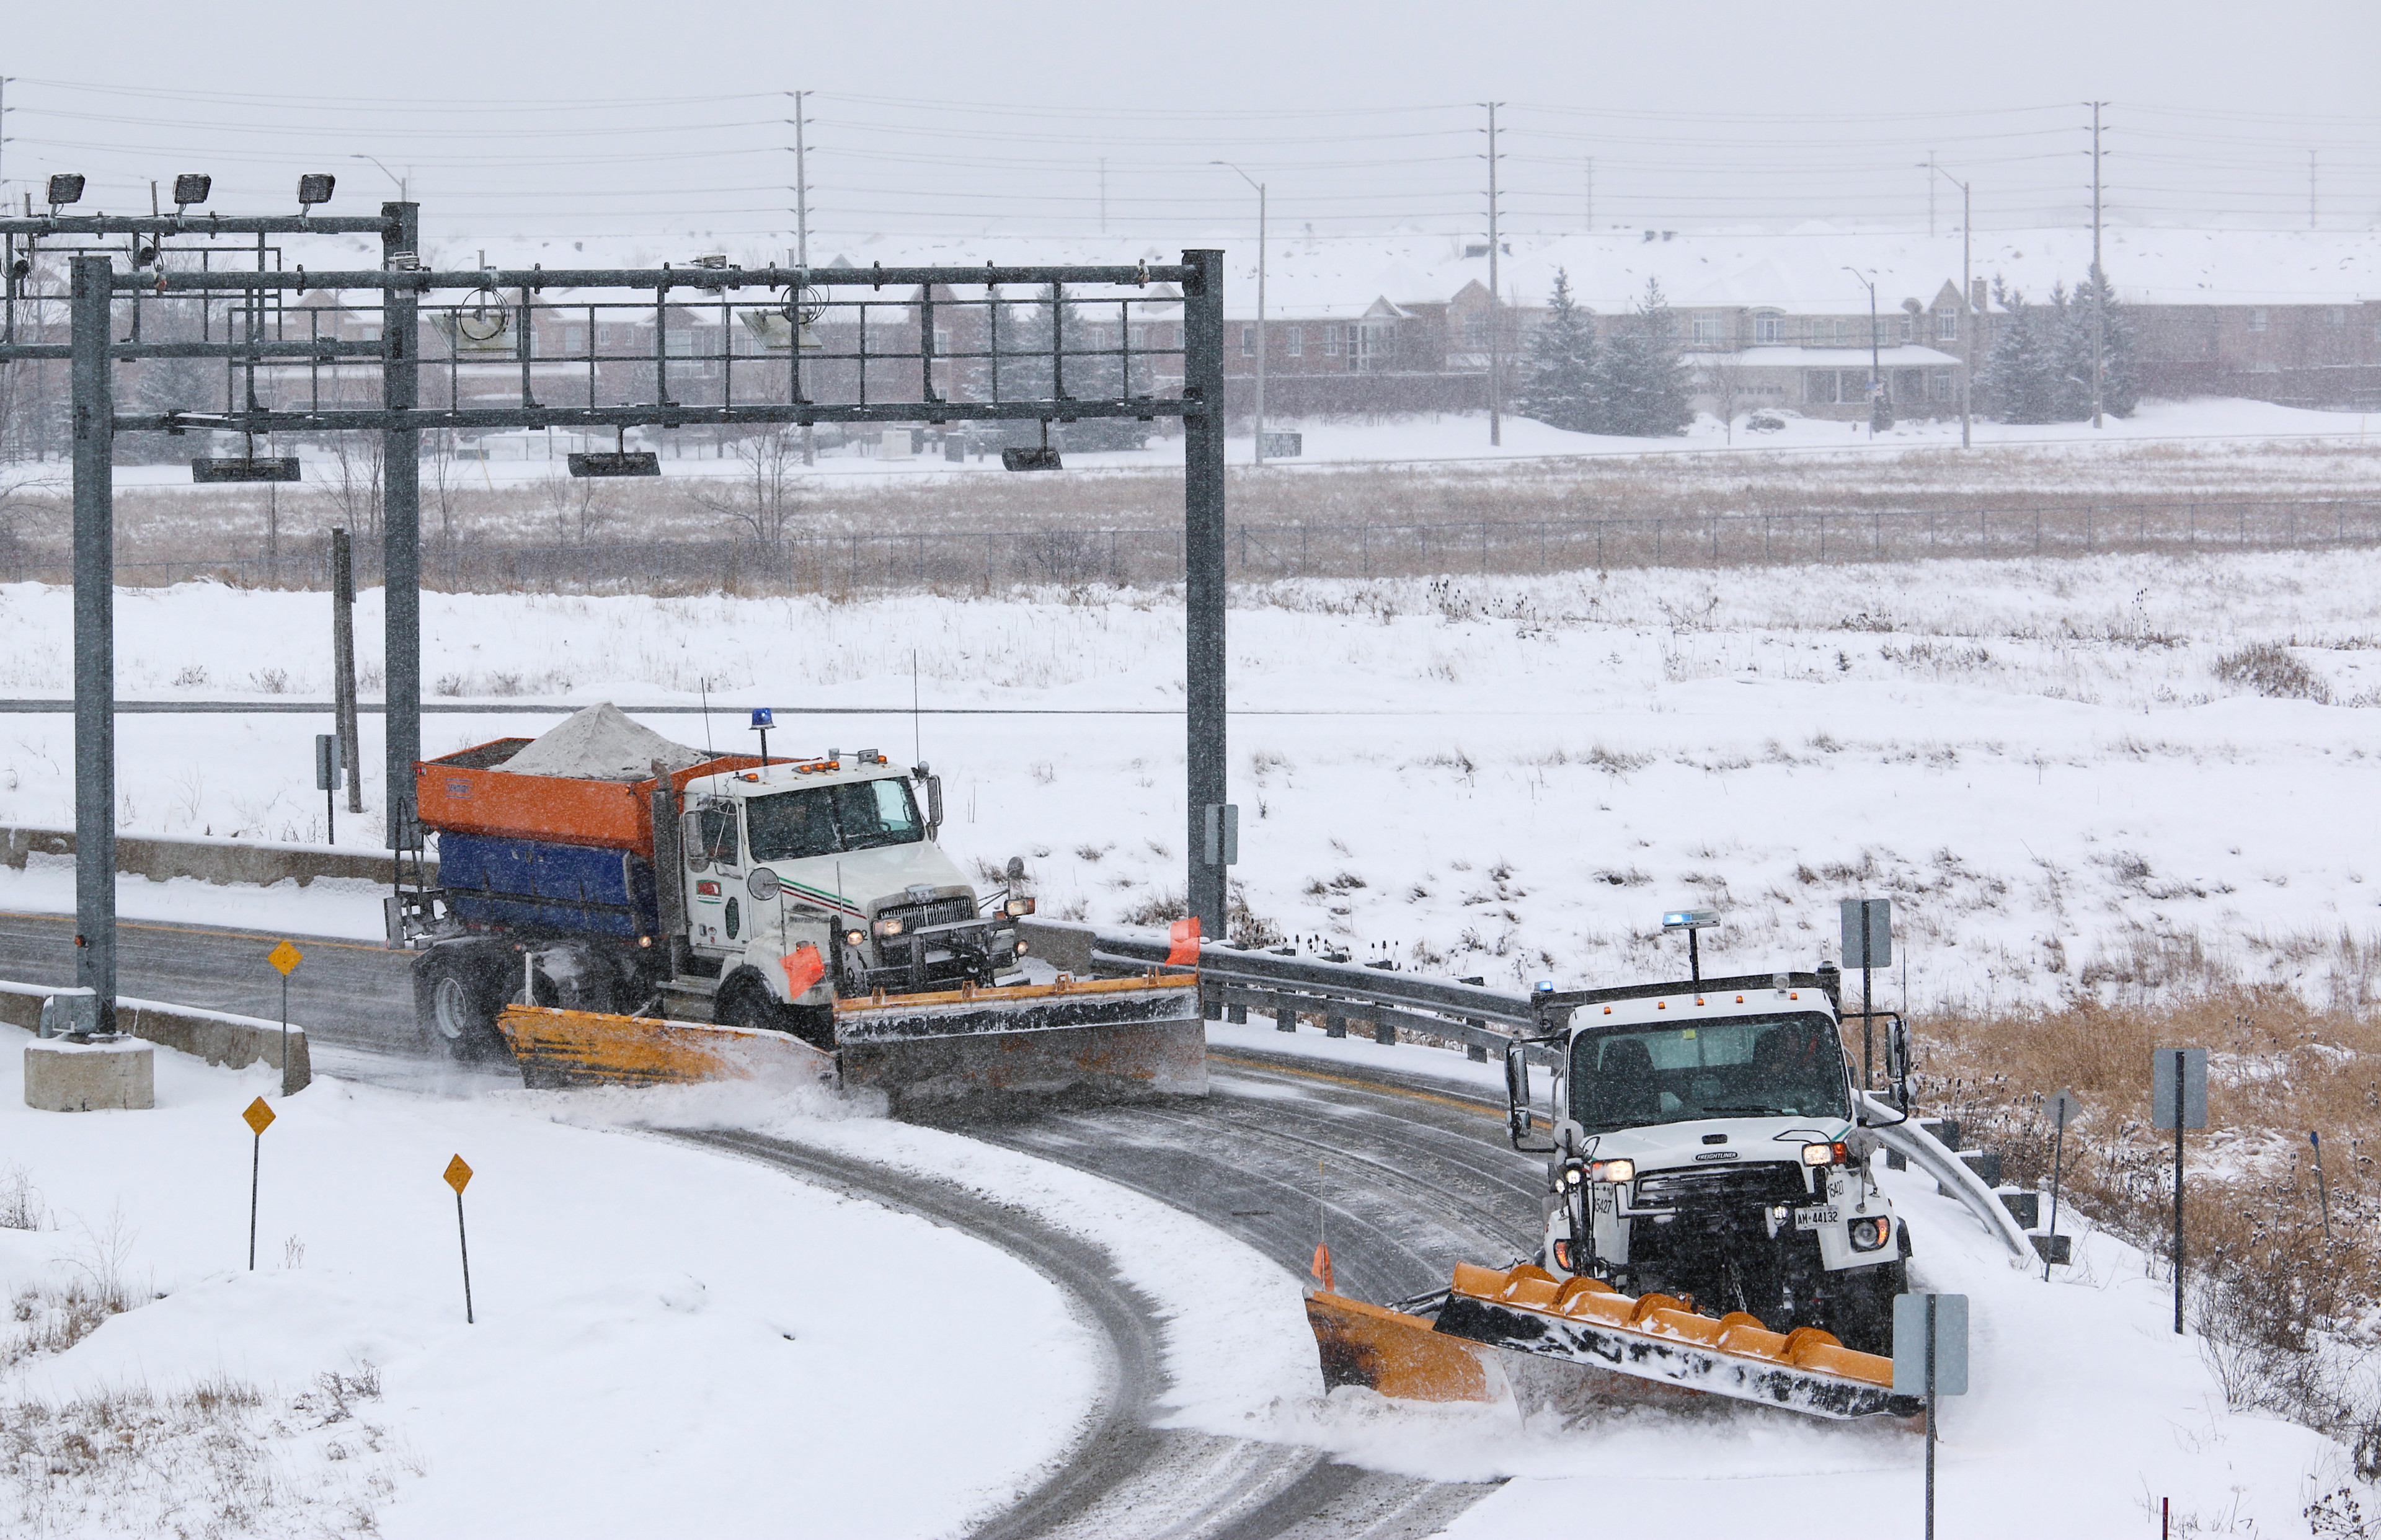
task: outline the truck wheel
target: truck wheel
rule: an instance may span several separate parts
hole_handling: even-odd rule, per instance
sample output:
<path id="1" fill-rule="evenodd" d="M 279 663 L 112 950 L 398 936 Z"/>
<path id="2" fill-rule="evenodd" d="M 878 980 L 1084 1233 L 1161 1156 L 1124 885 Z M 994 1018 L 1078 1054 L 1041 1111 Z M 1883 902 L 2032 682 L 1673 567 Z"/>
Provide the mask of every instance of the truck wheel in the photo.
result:
<path id="1" fill-rule="evenodd" d="M 433 947 L 415 966 L 415 987 L 418 1024 L 426 1045 L 455 1061 L 470 1062 L 510 1057 L 494 1021 L 505 999 L 492 959 L 467 949 Z"/>
<path id="2" fill-rule="evenodd" d="M 1906 1265 L 1897 1261 L 1857 1271 L 1840 1286 L 1829 1313 L 1831 1329 L 1844 1346 L 1857 1351 L 1884 1355 L 1891 1354 L 1893 1299 L 1906 1290 Z"/>
<path id="3" fill-rule="evenodd" d="M 833 1007 L 788 1007 L 775 1000 L 759 982 L 746 981 L 732 986 L 714 1012 L 715 1024 L 788 1033 L 822 1050 L 833 1051 Z"/>

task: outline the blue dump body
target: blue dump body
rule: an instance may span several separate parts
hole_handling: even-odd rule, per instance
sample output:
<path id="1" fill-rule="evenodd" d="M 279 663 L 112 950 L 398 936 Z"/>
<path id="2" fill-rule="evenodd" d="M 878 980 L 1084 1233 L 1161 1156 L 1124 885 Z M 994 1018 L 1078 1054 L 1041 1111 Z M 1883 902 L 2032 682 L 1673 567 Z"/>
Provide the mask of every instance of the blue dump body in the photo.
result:
<path id="1" fill-rule="evenodd" d="M 655 883 L 650 862 L 628 851 L 447 832 L 439 840 L 440 879 L 454 915 L 469 925 L 575 935 L 607 936 L 632 940 L 659 934 Z"/>

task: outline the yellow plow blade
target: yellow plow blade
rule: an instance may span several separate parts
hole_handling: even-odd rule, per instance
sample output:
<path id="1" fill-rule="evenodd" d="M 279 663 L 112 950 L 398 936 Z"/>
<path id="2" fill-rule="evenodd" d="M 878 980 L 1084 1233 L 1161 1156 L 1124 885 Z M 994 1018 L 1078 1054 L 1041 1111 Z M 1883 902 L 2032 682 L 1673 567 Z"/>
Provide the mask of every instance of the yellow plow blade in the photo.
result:
<path id="1" fill-rule="evenodd" d="M 836 1078 L 835 1059 L 799 1039 L 781 1033 L 512 1004 L 500 1012 L 496 1024 L 522 1069 L 524 1084 L 536 1088 L 602 1084 L 635 1086 L 739 1079 L 792 1079 L 833 1085 Z"/>
<path id="2" fill-rule="evenodd" d="M 1326 1387 L 1360 1383 L 1388 1396 L 1428 1400 L 1496 1399 L 1504 1387 L 1527 1407 L 1713 1395 L 1834 1419 L 1885 1415 L 1907 1419 L 1923 1414 L 1922 1399 L 1892 1391 L 1892 1360 L 1846 1349 L 1826 1332 L 1807 1326 L 1779 1335 L 1746 1313 L 1704 1317 L 1667 1295 L 1626 1296 L 1592 1278 L 1557 1279 L 1542 1268 L 1526 1265 L 1505 1271 L 1460 1265 L 1434 1318 L 1383 1309 L 1334 1296 L 1309 1294 L 1307 1306 Z"/>

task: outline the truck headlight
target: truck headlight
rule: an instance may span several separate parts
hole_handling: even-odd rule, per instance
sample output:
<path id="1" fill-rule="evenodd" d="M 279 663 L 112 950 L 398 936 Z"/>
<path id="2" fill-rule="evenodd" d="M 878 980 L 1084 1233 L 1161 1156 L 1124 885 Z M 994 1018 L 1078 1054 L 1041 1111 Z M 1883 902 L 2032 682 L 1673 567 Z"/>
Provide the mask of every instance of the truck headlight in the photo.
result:
<path id="1" fill-rule="evenodd" d="M 866 937 L 864 931 L 850 928 L 844 933 L 844 940 L 848 946 L 857 948 L 864 945 Z"/>
<path id="2" fill-rule="evenodd" d="M 1030 897 L 1009 898 L 1004 906 L 1004 912 L 1010 917 L 1019 917 L 1030 915 L 1035 912 L 1035 899 Z"/>
<path id="3" fill-rule="evenodd" d="M 1029 943 L 1020 939 L 1015 943 L 1015 953 L 1020 957 L 1027 954 Z"/>
<path id="4" fill-rule="evenodd" d="M 1592 1179 L 1603 1182 L 1624 1183 L 1633 1180 L 1635 1174 L 1633 1161 L 1625 1157 L 1594 1162 L 1589 1168 Z"/>
<path id="5" fill-rule="evenodd" d="M 877 919 L 873 923 L 873 929 L 878 936 L 895 936 L 902 934 L 903 923 L 899 917 Z"/>
<path id="6" fill-rule="evenodd" d="M 1801 1163 L 1811 1167 L 1824 1167 L 1849 1162 L 1849 1155 L 1845 1144 L 1841 1142 L 1806 1143 L 1801 1150 Z"/>
<path id="7" fill-rule="evenodd" d="M 1872 1252 L 1884 1247 L 1891 1237 L 1891 1224 L 1889 1218 L 1883 1216 L 1854 1218 L 1849 1226 L 1850 1242 L 1854 1252 Z"/>

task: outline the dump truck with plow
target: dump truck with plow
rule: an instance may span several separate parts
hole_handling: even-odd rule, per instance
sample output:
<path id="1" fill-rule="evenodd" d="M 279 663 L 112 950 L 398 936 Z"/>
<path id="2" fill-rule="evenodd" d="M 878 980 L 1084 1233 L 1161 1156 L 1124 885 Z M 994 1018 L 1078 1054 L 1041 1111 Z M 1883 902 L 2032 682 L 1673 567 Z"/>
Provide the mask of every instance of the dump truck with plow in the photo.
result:
<path id="1" fill-rule="evenodd" d="M 390 900 L 391 944 L 421 947 L 414 968 L 417 1021 L 427 1044 L 457 1059 L 514 1059 L 530 1084 L 644 1083 L 786 1071 L 831 1083 L 883 1089 L 900 1111 L 976 1097 L 1072 1092 L 1105 1097 L 1205 1091 L 1203 1037 L 1194 976 L 1029 982 L 1018 921 L 1034 911 L 1013 862 L 1007 886 L 981 895 L 939 845 L 940 782 L 924 764 L 904 769 L 872 749 L 781 759 L 711 754 L 672 743 L 606 706 L 591 707 L 538 739 L 501 739 L 417 765 L 418 816 L 438 841 L 437 879 Z"/>
<path id="2" fill-rule="evenodd" d="M 1542 1249 L 1507 1267 L 1459 1266 L 1448 1289 L 1388 1308 L 1315 1291 L 1306 1301 L 1327 1385 L 1364 1384 L 1388 1396 L 1439 1400 L 1520 1399 L 1537 1405 L 1714 1395 L 1829 1417 L 1915 1416 L 1920 1403 L 1892 1390 L 1891 1300 L 1906 1290 L 1909 1231 L 1876 1182 L 1868 1158 L 1896 1111 L 1855 1091 L 1840 1037 L 1835 973 L 1711 979 L 1533 996 L 1537 1031 L 1507 1051 L 1508 1134 L 1514 1147 L 1548 1155 Z M 1530 1085 L 1532 1058 L 1553 1068 L 1548 1125 L 1541 1128 Z"/>

